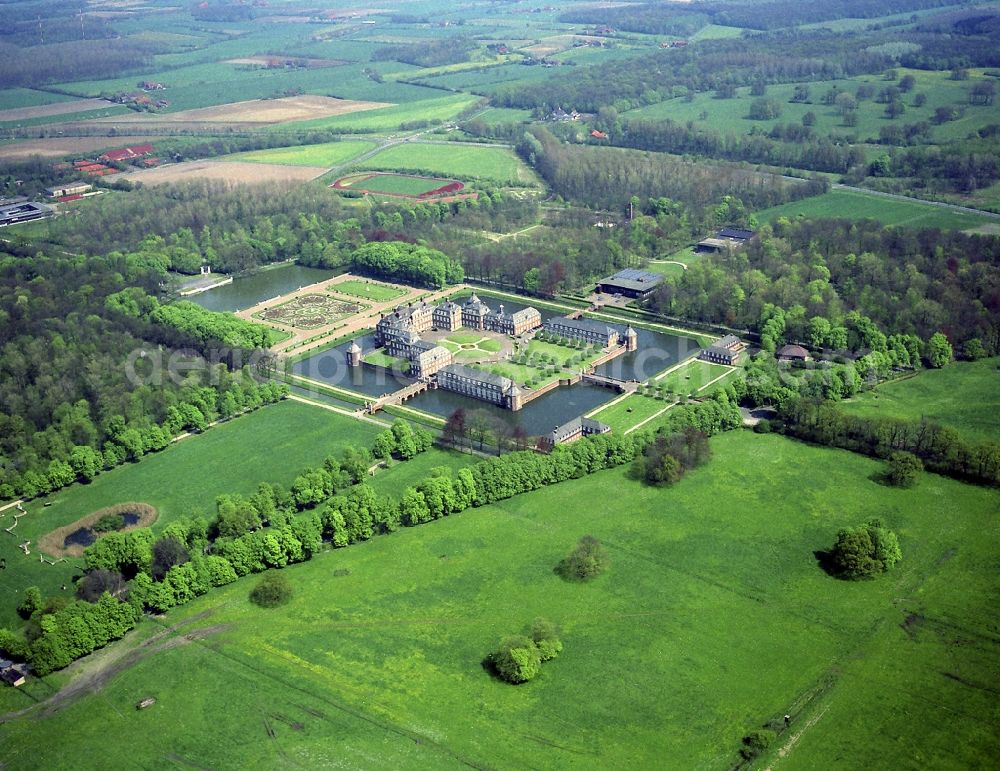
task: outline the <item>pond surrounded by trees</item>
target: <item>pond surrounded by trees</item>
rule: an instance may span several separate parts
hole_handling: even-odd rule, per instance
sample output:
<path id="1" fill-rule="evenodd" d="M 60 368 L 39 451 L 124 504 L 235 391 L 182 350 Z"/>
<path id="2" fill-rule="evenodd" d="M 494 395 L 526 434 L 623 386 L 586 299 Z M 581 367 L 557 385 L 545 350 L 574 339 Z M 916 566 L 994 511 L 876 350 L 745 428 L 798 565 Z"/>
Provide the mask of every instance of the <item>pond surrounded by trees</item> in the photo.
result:
<path id="1" fill-rule="evenodd" d="M 234 276 L 233 282 L 186 298 L 211 311 L 231 312 L 250 307 L 262 301 L 286 294 L 303 287 L 329 279 L 344 272 L 343 270 L 316 268 L 289 263 L 278 267 L 268 268 L 249 274 Z"/>

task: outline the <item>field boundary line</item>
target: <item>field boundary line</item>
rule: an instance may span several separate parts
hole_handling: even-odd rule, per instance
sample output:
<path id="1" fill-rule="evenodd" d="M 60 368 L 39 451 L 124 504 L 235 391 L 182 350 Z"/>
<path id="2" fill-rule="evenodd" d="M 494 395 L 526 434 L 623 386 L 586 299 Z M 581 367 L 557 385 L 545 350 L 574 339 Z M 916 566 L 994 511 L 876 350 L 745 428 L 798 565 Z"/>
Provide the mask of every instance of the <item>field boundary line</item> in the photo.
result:
<path id="1" fill-rule="evenodd" d="M 285 398 L 295 401 L 326 410 L 351 418 L 376 425 L 382 428 L 389 428 L 390 424 L 380 420 L 333 406 L 310 400 L 295 394 L 290 394 Z"/>
<path id="2" fill-rule="evenodd" d="M 704 385 L 697 389 L 695 393 L 699 393 L 710 386 L 719 381 L 727 377 L 736 371 L 737 367 L 726 367 L 726 372 L 710 381 L 710 382 Z M 724 365 L 715 365 L 718 366 L 726 366 Z"/>
<path id="3" fill-rule="evenodd" d="M 603 411 L 623 401 L 630 396 L 632 396 L 634 392 L 627 392 L 607 403 L 600 405 L 593 410 L 585 414 L 584 417 L 591 418 Z"/>

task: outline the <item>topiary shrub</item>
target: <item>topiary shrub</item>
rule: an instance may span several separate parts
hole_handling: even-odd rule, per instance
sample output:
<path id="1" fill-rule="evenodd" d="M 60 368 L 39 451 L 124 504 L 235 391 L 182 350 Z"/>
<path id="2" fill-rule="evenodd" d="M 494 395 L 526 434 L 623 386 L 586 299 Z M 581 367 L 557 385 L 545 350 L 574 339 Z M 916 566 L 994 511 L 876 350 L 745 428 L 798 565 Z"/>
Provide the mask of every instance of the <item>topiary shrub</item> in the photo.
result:
<path id="1" fill-rule="evenodd" d="M 261 607 L 270 608 L 276 607 L 286 604 L 292 597 L 292 587 L 283 574 L 277 573 L 267 573 L 258 583 L 250 593 L 250 600 Z"/>

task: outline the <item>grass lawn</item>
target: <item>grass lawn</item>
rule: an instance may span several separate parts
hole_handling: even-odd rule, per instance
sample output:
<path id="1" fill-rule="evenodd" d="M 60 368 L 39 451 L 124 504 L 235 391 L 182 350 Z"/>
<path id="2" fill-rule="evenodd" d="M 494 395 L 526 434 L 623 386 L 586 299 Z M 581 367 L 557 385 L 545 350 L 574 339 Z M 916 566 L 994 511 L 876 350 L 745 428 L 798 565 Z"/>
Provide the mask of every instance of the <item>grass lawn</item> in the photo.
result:
<path id="1" fill-rule="evenodd" d="M 372 142 L 352 140 L 271 149 L 226 155 L 222 160 L 316 167 L 332 167 L 346 162 L 375 146 Z"/>
<path id="2" fill-rule="evenodd" d="M 429 476 L 433 470 L 441 467 L 449 469 L 452 474 L 481 460 L 479 457 L 453 450 L 448 450 L 435 447 L 405 462 L 394 461 L 389 469 L 380 470 L 367 482 L 381 495 L 389 495 L 398 498 L 406 487 L 416 484 Z"/>
<path id="3" fill-rule="evenodd" d="M 903 379 L 887 382 L 842 404 L 842 409 L 851 414 L 912 419 L 926 418 L 959 431 L 966 439 L 978 441 L 1000 442 L 1000 356 L 973 362 L 955 362 L 941 369 L 924 370 Z"/>
<path id="4" fill-rule="evenodd" d="M 405 290 L 393 286 L 366 281 L 356 280 L 349 280 L 328 287 L 329 291 L 345 295 L 369 299 L 376 302 L 384 302 L 406 294 Z"/>
<path id="5" fill-rule="evenodd" d="M 484 358 L 500 351 L 502 347 L 500 341 L 484 336 L 479 333 L 454 333 L 441 340 L 438 344 L 452 351 L 458 358 L 473 359 Z"/>
<path id="6" fill-rule="evenodd" d="M 881 465 L 867 457 L 736 431 L 713 440 L 714 459 L 672 488 L 652 489 L 629 479 L 627 469 L 608 471 L 330 553 L 284 571 L 295 590 L 289 605 L 264 611 L 246 599 L 259 578 L 249 577 L 168 613 L 75 669 L 92 669 L 155 630 L 183 622 L 173 644 L 148 647 L 116 675 L 52 714 L 7 720 L 0 758 L 6 768 L 68 768 L 100 752 L 104 766 L 194 764 L 207 767 L 262 767 L 521 768 L 663 767 L 682 768 L 733 768 L 742 735 L 788 713 L 792 723 L 760 768 L 777 761 L 777 749 L 788 747 L 779 766 L 810 768 L 990 767 L 1000 748 L 999 672 L 994 600 L 1000 588 L 995 562 L 997 492 L 930 475 L 912 490 L 891 489 L 870 481 Z M 830 547 L 838 529 L 879 515 L 899 533 L 904 561 L 880 581 L 838 582 L 821 571 L 813 552 Z M 511 687 L 488 676 L 480 661 L 501 636 L 519 631 L 537 615 L 561 625 L 564 651 L 530 684 Z M 589 584 L 566 584 L 552 569 L 584 533 L 602 539 L 610 553 L 611 569 Z M 16 692 L 5 688 L 0 705 L 20 709 L 51 693 L 46 683 L 33 682 Z M 155 696 L 156 706 L 138 712 L 136 701 Z M 109 724 L 129 742 L 107 742 Z M 206 639 L 193 642 L 183 636 L 201 628 Z"/>
<path id="7" fill-rule="evenodd" d="M 184 514 L 213 515 L 215 496 L 224 493 L 251 493 L 262 480 L 288 485 L 304 468 L 350 446 L 370 446 L 379 427 L 288 400 L 214 427 L 200 435 L 187 438 L 160 452 L 102 474 L 88 485 L 75 485 L 24 506 L 30 514 L 20 519 L 14 534 L 0 533 L 0 555 L 7 563 L 0 595 L 0 626 L 13 623 L 15 602 L 12 598 L 16 588 L 37 584 L 47 593 L 55 593 L 75 573 L 73 561 L 52 566 L 40 563 L 34 545 L 42 535 L 96 510 L 125 501 L 142 501 L 158 509 L 157 529 Z M 31 540 L 31 555 L 26 557 L 16 544 Z M 9 515 L 0 520 L 6 528 L 12 520 Z"/>
<path id="8" fill-rule="evenodd" d="M 707 395 L 709 384 L 724 383 L 727 372 L 735 375 L 739 371 L 733 368 L 700 360 L 695 358 L 662 377 L 650 379 L 651 384 L 662 387 L 669 392 L 681 395 Z"/>
<path id="9" fill-rule="evenodd" d="M 996 218 L 955 211 L 928 203 L 897 199 L 851 190 L 835 189 L 824 194 L 766 209 L 756 214 L 761 222 L 770 222 L 780 217 L 794 219 L 798 217 L 811 218 L 876 219 L 888 226 L 929 227 L 945 229 L 966 229 L 997 222 Z"/>
<path id="10" fill-rule="evenodd" d="M 612 427 L 614 433 L 623 433 L 661 412 L 671 406 L 671 401 L 666 401 L 635 393 L 590 415 L 591 417 Z"/>
<path id="11" fill-rule="evenodd" d="M 405 359 L 398 357 L 394 357 L 381 350 L 376 350 L 368 353 L 363 356 L 363 362 L 388 369 L 393 369 L 401 372 L 409 369 L 409 362 Z"/>
<path id="12" fill-rule="evenodd" d="M 485 145 L 481 146 L 408 143 L 392 147 L 363 162 L 359 167 L 363 169 L 413 171 L 440 175 L 489 180 L 503 184 L 530 183 L 534 181 L 533 174 L 524 167 L 512 150 Z"/>

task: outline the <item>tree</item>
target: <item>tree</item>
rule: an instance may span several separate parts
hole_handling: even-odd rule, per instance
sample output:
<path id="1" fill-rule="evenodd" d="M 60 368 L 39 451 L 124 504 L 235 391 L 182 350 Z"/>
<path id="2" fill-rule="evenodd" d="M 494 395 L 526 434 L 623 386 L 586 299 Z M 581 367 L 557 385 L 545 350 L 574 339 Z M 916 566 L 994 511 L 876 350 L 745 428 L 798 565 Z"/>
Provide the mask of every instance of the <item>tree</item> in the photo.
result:
<path id="1" fill-rule="evenodd" d="M 537 647 L 539 652 L 541 661 L 545 662 L 554 658 L 562 651 L 563 645 L 559 637 L 559 630 L 557 626 L 546 619 L 539 617 L 532 622 L 529 632 L 531 638 Z"/>
<path id="2" fill-rule="evenodd" d="M 897 536 L 878 520 L 873 520 L 864 526 L 841 530 L 831 553 L 832 563 L 835 571 L 840 577 L 851 580 L 870 578 L 888 570 L 902 558 Z"/>
<path id="3" fill-rule="evenodd" d="M 292 586 L 282 573 L 270 572 L 262 578 L 250 593 L 250 600 L 261 607 L 271 608 L 286 604 L 292 598 Z"/>
<path id="4" fill-rule="evenodd" d="M 152 561 L 150 572 L 154 579 L 161 581 L 172 567 L 185 563 L 191 558 L 185 546 L 175 539 L 170 537 L 157 540 L 152 546 Z"/>
<path id="5" fill-rule="evenodd" d="M 801 121 L 803 126 L 810 127 L 815 126 L 817 121 L 817 117 L 815 113 L 811 111 L 807 111 L 802 117 Z"/>
<path id="6" fill-rule="evenodd" d="M 443 430 L 443 434 L 446 441 L 454 445 L 460 445 L 466 434 L 466 414 L 464 409 L 460 407 L 455 409 L 448 419 Z"/>
<path id="7" fill-rule="evenodd" d="M 925 356 L 930 367 L 937 368 L 942 368 L 951 361 L 953 354 L 953 350 L 951 345 L 946 336 L 940 332 L 935 332 L 928 341 Z"/>
<path id="8" fill-rule="evenodd" d="M 918 457 L 911 453 L 903 451 L 892 452 L 887 461 L 886 479 L 891 485 L 899 487 L 913 487 L 923 469 L 923 463 Z"/>
<path id="9" fill-rule="evenodd" d="M 555 568 L 555 572 L 567 581 L 589 581 L 601 574 L 609 567 L 610 561 L 606 550 L 598 539 L 588 535 L 582 537 L 573 551 L 562 560 Z"/>
<path id="10" fill-rule="evenodd" d="M 376 435 L 373 445 L 372 452 L 375 458 L 382 459 L 389 458 L 396 449 L 396 442 L 394 434 L 391 430 L 387 429 Z"/>
<path id="11" fill-rule="evenodd" d="M 761 729 L 750 732 L 743 739 L 743 745 L 740 750 L 740 754 L 747 760 L 751 760 L 755 758 L 768 748 L 777 737 L 774 731 L 767 729 Z"/>
<path id="12" fill-rule="evenodd" d="M 407 460 L 414 457 L 418 452 L 418 448 L 412 427 L 406 420 L 398 419 L 393 422 L 391 429 L 396 441 L 396 452 L 402 460 Z"/>
<path id="13" fill-rule="evenodd" d="M 34 613 L 42 608 L 44 603 L 40 589 L 36 586 L 30 586 L 25 589 L 24 597 L 17 607 L 18 614 L 23 618 L 27 619 L 31 617 Z"/>
<path id="14" fill-rule="evenodd" d="M 506 681 L 515 684 L 519 684 L 529 681 L 538 675 L 541 665 L 541 656 L 535 643 L 527 637 L 518 635 L 503 639 L 493 653 L 489 655 L 489 660 L 497 674 Z"/>
<path id="15" fill-rule="evenodd" d="M 964 344 L 963 349 L 965 357 L 972 361 L 976 361 L 985 357 L 986 355 L 986 351 L 980 338 L 971 338 Z"/>

